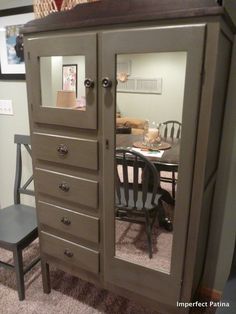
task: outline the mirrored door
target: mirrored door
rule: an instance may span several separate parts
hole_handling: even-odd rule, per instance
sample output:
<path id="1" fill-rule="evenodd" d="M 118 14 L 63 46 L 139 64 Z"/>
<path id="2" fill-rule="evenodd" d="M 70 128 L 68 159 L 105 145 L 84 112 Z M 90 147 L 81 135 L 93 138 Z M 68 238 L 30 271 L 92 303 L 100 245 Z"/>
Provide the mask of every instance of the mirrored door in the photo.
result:
<path id="1" fill-rule="evenodd" d="M 173 303 L 177 301 L 180 294 L 182 270 L 183 268 L 193 172 L 194 155 L 202 64 L 202 57 L 204 46 L 204 26 L 194 27 L 129 30 L 122 32 L 105 32 L 102 37 L 103 55 L 102 83 L 106 79 L 107 84 L 103 84 L 104 119 L 105 123 L 104 135 L 106 143 L 110 144 L 105 151 L 104 167 L 105 189 L 105 276 L 107 281 L 153 299 L 159 296 L 160 300 Z M 194 47 L 193 38 L 199 42 L 198 48 Z"/>
<path id="2" fill-rule="evenodd" d="M 97 129 L 97 123 L 97 41 L 96 34 L 90 33 L 88 34 L 76 34 L 60 36 L 46 36 L 35 39 L 26 40 L 26 49 L 30 49 L 31 53 L 26 63 L 28 69 L 27 73 L 30 73 L 29 84 L 31 83 L 38 88 L 30 89 L 32 95 L 33 117 L 34 121 L 41 123 L 47 123 L 87 129 Z"/>

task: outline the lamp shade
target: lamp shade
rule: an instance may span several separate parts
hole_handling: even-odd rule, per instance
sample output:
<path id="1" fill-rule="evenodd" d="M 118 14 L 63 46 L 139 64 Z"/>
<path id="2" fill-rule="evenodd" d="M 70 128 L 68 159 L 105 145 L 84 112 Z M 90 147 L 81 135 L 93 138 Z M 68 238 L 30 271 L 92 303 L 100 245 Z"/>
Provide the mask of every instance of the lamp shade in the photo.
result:
<path id="1" fill-rule="evenodd" d="M 64 108 L 75 108 L 76 106 L 76 93 L 74 91 L 70 91 L 62 90 L 57 92 L 57 107 Z"/>

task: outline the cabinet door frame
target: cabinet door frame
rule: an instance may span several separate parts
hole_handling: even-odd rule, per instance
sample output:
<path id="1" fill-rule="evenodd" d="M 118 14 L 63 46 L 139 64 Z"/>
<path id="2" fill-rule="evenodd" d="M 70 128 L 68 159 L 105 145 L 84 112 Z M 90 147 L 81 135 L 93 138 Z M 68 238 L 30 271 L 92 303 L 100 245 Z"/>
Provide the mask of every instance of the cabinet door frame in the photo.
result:
<path id="1" fill-rule="evenodd" d="M 99 34 L 100 46 L 102 50 L 100 63 L 101 67 L 100 79 L 108 76 L 112 81 L 112 87 L 102 91 L 100 100 L 103 105 L 104 165 L 104 197 L 104 278 L 105 282 L 127 289 L 151 299 L 176 306 L 176 302 L 180 300 L 183 271 L 189 219 L 193 176 L 198 119 L 204 58 L 206 24 L 196 25 L 132 29 L 104 32 Z M 114 185 L 114 155 L 115 143 L 116 71 L 115 62 L 117 54 L 147 53 L 160 52 L 174 52 L 183 51 L 187 52 L 187 60 L 182 120 L 183 126 L 182 130 L 178 187 L 178 191 L 175 208 L 175 216 L 171 266 L 170 274 L 156 271 L 121 259 L 115 256 L 115 235 L 114 203 L 115 190 Z"/>
<path id="2" fill-rule="evenodd" d="M 95 130 L 97 129 L 97 33 L 91 33 L 53 34 L 52 33 L 45 35 L 35 35 L 32 37 L 28 37 L 24 40 L 27 72 L 27 80 L 30 85 L 35 87 L 30 91 L 31 95 L 31 113 L 34 122 L 38 123 L 47 124 L 62 125 L 64 126 Z M 85 77 L 90 78 L 94 80 L 94 87 L 92 88 L 86 89 L 86 111 L 60 108 L 43 107 L 41 99 L 40 65 L 40 57 L 49 57 L 51 56 L 85 56 Z"/>

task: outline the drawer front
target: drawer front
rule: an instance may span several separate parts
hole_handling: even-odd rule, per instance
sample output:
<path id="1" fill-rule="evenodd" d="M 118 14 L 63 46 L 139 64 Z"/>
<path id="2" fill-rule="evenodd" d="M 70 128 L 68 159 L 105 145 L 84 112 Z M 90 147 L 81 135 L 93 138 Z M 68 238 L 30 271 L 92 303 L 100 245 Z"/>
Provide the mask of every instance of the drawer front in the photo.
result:
<path id="1" fill-rule="evenodd" d="M 92 140 L 66 137 L 47 134 L 47 135 L 39 133 L 34 133 L 32 138 L 33 146 L 36 158 L 39 159 L 54 162 L 65 164 L 73 166 L 96 170 L 98 169 L 98 140 Z"/>
<path id="2" fill-rule="evenodd" d="M 36 168 L 35 173 L 35 181 L 37 184 L 37 189 L 39 193 L 42 193 L 47 195 L 56 197 L 64 200 L 73 202 L 90 207 L 96 209 L 98 205 L 98 182 L 91 180 L 67 175 L 51 171 Z"/>
<path id="3" fill-rule="evenodd" d="M 79 213 L 53 205 L 43 202 L 39 201 L 37 206 L 39 219 L 40 223 L 69 234 L 95 243 L 99 243 L 99 219 L 91 216 Z"/>
<path id="4" fill-rule="evenodd" d="M 49 255 L 59 259 L 64 262 L 69 264 L 86 270 L 97 274 L 99 271 L 99 252 L 74 243 L 52 235 L 48 233 L 41 231 L 40 234 L 41 248 L 43 252 Z"/>

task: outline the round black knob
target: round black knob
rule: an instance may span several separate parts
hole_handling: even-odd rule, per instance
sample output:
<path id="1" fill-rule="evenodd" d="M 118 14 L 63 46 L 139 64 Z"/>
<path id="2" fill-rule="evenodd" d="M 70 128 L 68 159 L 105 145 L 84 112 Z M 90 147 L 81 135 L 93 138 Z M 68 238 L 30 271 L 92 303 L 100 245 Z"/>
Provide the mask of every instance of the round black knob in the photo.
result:
<path id="1" fill-rule="evenodd" d="M 102 79 L 102 87 L 105 88 L 110 88 L 112 85 L 112 81 L 107 77 L 106 77 Z"/>
<path id="2" fill-rule="evenodd" d="M 70 188 L 68 184 L 64 182 L 60 184 L 59 183 L 59 188 L 64 192 L 68 192 Z"/>
<path id="3" fill-rule="evenodd" d="M 62 217 L 61 222 L 66 225 L 67 225 L 67 226 L 71 224 L 71 221 L 66 217 Z"/>
<path id="4" fill-rule="evenodd" d="M 87 88 L 93 88 L 94 86 L 94 81 L 92 79 L 88 78 L 86 78 L 84 82 L 84 86 Z"/>
<path id="5" fill-rule="evenodd" d="M 64 255 L 65 255 L 70 258 L 73 257 L 73 253 L 67 249 L 64 251 Z"/>
<path id="6" fill-rule="evenodd" d="M 59 155 L 64 156 L 68 154 L 68 149 L 66 145 L 62 144 L 60 144 L 57 149 L 57 153 L 58 151 Z"/>

